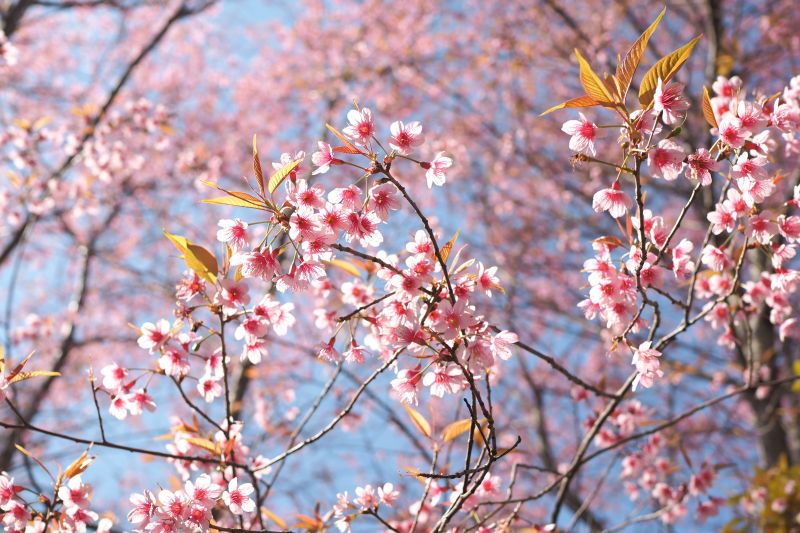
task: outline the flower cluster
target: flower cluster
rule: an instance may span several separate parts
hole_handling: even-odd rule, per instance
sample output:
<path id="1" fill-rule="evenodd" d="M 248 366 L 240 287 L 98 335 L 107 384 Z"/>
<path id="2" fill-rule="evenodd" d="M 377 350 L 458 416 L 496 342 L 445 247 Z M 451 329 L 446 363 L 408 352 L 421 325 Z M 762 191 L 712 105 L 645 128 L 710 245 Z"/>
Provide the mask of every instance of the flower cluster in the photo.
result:
<path id="1" fill-rule="evenodd" d="M 128 520 L 136 527 L 136 531 L 145 532 L 185 531 L 208 530 L 213 511 L 223 509 L 229 512 L 228 521 L 232 521 L 235 517 L 253 513 L 256 507 L 255 502 L 251 496 L 255 490 L 251 483 L 240 483 L 237 477 L 232 477 L 226 482 L 226 477 L 219 473 L 212 475 L 202 474 L 193 481 L 186 481 L 183 489 L 174 491 L 163 489 L 158 492 L 157 496 L 148 490 L 132 495 L 129 502 L 134 506 L 128 514 Z"/>

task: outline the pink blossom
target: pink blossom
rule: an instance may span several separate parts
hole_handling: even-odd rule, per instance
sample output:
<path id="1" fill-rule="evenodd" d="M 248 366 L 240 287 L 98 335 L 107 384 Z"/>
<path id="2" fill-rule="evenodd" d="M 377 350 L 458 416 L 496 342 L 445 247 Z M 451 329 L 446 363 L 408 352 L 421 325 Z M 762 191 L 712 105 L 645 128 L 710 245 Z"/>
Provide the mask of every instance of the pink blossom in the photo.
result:
<path id="1" fill-rule="evenodd" d="M 709 244 L 703 249 L 701 257 L 701 262 L 713 270 L 719 272 L 723 271 L 731 267 L 731 261 L 723 249 L 721 249 Z"/>
<path id="2" fill-rule="evenodd" d="M 247 232 L 248 224 L 238 218 L 233 220 L 227 219 L 220 219 L 217 225 L 221 228 L 217 231 L 217 241 L 227 243 L 233 251 L 239 251 L 245 248 L 249 245 Z"/>
<path id="3" fill-rule="evenodd" d="M 278 251 L 270 248 L 266 248 L 262 250 L 255 250 L 250 252 L 234 254 L 230 259 L 230 265 L 241 267 L 241 275 L 245 278 L 259 278 L 269 281 L 280 269 L 280 265 L 277 259 Z"/>
<path id="4" fill-rule="evenodd" d="M 237 478 L 232 478 L 229 483 L 227 490 L 223 493 L 222 497 L 225 504 L 233 514 L 238 515 L 245 513 L 249 513 L 254 511 L 256 507 L 255 503 L 249 496 L 254 490 L 253 486 L 249 483 L 243 484 L 239 487 Z"/>
<path id="5" fill-rule="evenodd" d="M 694 271 L 695 267 L 691 254 L 694 248 L 694 244 L 690 241 L 686 239 L 682 239 L 679 244 L 674 247 L 672 253 L 672 266 L 676 279 L 685 279 Z"/>
<path id="6" fill-rule="evenodd" d="M 399 153 L 407 156 L 413 148 L 419 145 L 423 142 L 422 130 L 422 126 L 419 122 L 415 121 L 405 124 L 401 121 L 394 121 L 389 128 L 392 136 L 389 140 L 389 145 Z"/>
<path id="7" fill-rule="evenodd" d="M 142 528 L 147 525 L 156 513 L 157 507 L 154 495 L 150 491 L 146 490 L 141 494 L 135 494 L 131 495 L 129 501 L 135 507 L 127 514 L 128 521 Z"/>
<path id="8" fill-rule="evenodd" d="M 377 508 L 379 506 L 380 502 L 375 493 L 374 488 L 370 485 L 366 485 L 363 487 L 357 487 L 355 491 L 356 497 L 353 501 L 354 504 L 359 506 L 364 510 Z"/>
<path id="9" fill-rule="evenodd" d="M 657 147 L 652 149 L 648 154 L 648 164 L 652 174 L 657 177 L 670 181 L 675 180 L 678 176 L 683 171 L 685 154 L 682 148 L 676 143 L 669 139 L 663 139 L 658 143 Z"/>
<path id="10" fill-rule="evenodd" d="M 571 136 L 569 147 L 572 151 L 587 155 L 596 156 L 596 151 L 594 142 L 598 135 L 598 127 L 586 118 L 583 113 L 579 113 L 580 120 L 569 120 L 562 125 L 562 131 Z"/>
<path id="11" fill-rule="evenodd" d="M 613 218 L 619 218 L 623 216 L 632 205 L 632 201 L 624 191 L 620 190 L 618 182 L 615 182 L 611 188 L 602 189 L 594 194 L 593 199 L 592 206 L 595 212 L 601 212 L 608 211 Z"/>
<path id="12" fill-rule="evenodd" d="M 390 210 L 395 210 L 399 209 L 401 205 L 397 189 L 393 183 L 386 183 L 372 188 L 370 192 L 369 199 L 367 203 L 366 208 L 376 214 L 380 220 L 384 222 L 388 219 Z"/>
<path id="13" fill-rule="evenodd" d="M 741 148 L 743 145 L 749 133 L 743 128 L 740 120 L 732 115 L 725 115 L 719 123 L 718 133 L 721 140 L 733 148 Z"/>
<path id="14" fill-rule="evenodd" d="M 378 488 L 378 495 L 380 499 L 381 503 L 391 506 L 396 502 L 400 495 L 399 491 L 395 489 L 393 483 L 385 483 L 383 486 Z"/>
<path id="15" fill-rule="evenodd" d="M 735 179 L 739 179 L 745 177 L 755 180 L 763 180 L 769 178 L 765 168 L 768 160 L 763 156 L 759 156 L 751 158 L 746 153 L 742 153 L 737 159 L 731 170 L 731 176 Z"/>
<path id="16" fill-rule="evenodd" d="M 443 186 L 446 181 L 445 169 L 450 168 L 453 163 L 453 159 L 449 157 L 445 156 L 445 152 L 438 152 L 432 161 L 423 164 L 423 168 L 427 168 L 426 175 L 427 185 L 429 189 L 434 185 Z"/>
<path id="17" fill-rule="evenodd" d="M 451 364 L 435 364 L 424 376 L 422 382 L 424 386 L 429 387 L 431 395 L 443 398 L 446 393 L 454 394 L 460 391 L 464 386 L 466 382 L 461 370 L 457 365 Z"/>
<path id="18" fill-rule="evenodd" d="M 319 151 L 312 153 L 312 163 L 318 167 L 317 169 L 312 172 L 312 175 L 316 175 L 325 173 L 329 171 L 331 166 L 336 160 L 331 145 L 325 142 L 319 141 L 318 144 Z"/>
<path id="19" fill-rule="evenodd" d="M 210 403 L 216 398 L 221 396 L 223 389 L 219 381 L 213 377 L 205 373 L 198 381 L 197 388 L 198 393 L 203 397 L 204 401 Z"/>
<path id="20" fill-rule="evenodd" d="M 418 365 L 413 368 L 402 369 L 397 373 L 397 377 L 391 382 L 391 388 L 399 394 L 401 402 L 409 404 L 417 405 L 417 396 L 422 376 L 421 371 L 421 367 Z"/>
<path id="21" fill-rule="evenodd" d="M 719 170 L 719 164 L 710 154 L 705 148 L 700 148 L 694 153 L 689 155 L 686 170 L 686 177 L 691 180 L 699 180 L 702 186 L 707 186 L 711 184 L 712 180 L 711 172 L 715 172 Z"/>
<path id="22" fill-rule="evenodd" d="M 736 215 L 725 202 L 716 205 L 716 209 L 713 211 L 707 214 L 707 219 L 713 224 L 711 226 L 713 234 L 718 235 L 723 231 L 732 232 L 736 225 Z"/>
<path id="23" fill-rule="evenodd" d="M 161 348 L 168 339 L 170 334 L 171 327 L 168 321 L 164 319 L 161 319 L 155 324 L 148 322 L 144 323 L 140 329 L 141 335 L 138 339 L 137 342 L 140 347 L 147 350 L 151 353 Z"/>
<path id="24" fill-rule="evenodd" d="M 347 115 L 349 125 L 343 129 L 343 133 L 357 142 L 366 145 L 369 140 L 375 132 L 375 128 L 371 111 L 367 108 L 362 108 L 361 111 L 355 110 L 350 110 Z"/>
<path id="25" fill-rule="evenodd" d="M 128 374 L 127 369 L 119 366 L 115 363 L 111 364 L 106 366 L 101 370 L 101 374 L 104 376 L 102 384 L 107 389 L 113 391 L 123 386 L 124 381 Z"/>
<path id="26" fill-rule="evenodd" d="M 632 388 L 634 392 L 639 384 L 646 388 L 650 388 L 654 383 L 656 378 L 663 376 L 663 371 L 660 370 L 660 363 L 659 358 L 662 354 L 658 350 L 652 349 L 650 340 L 640 344 L 634 351 L 632 362 L 638 373 L 633 383 Z"/>
<path id="27" fill-rule="evenodd" d="M 672 125 L 683 119 L 684 113 L 689 107 L 689 102 L 684 98 L 682 92 L 685 85 L 675 82 L 670 82 L 665 85 L 659 77 L 653 99 L 653 109 L 656 113 L 660 113 L 664 123 L 668 125 Z"/>

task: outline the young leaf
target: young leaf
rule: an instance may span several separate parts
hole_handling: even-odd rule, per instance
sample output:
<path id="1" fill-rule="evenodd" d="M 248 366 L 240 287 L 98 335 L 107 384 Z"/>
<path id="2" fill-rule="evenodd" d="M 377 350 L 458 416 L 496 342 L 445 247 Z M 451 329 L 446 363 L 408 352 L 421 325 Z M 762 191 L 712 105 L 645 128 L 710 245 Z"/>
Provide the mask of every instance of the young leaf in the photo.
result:
<path id="1" fill-rule="evenodd" d="M 271 175 L 268 184 L 268 189 L 270 196 L 283 181 L 300 163 L 303 159 L 299 159 L 285 165 Z"/>
<path id="2" fill-rule="evenodd" d="M 256 143 L 256 136 L 254 133 L 252 142 L 253 146 L 253 160 L 254 170 L 261 195 L 265 194 L 264 189 L 264 183 L 262 169 L 259 158 Z"/>
<path id="3" fill-rule="evenodd" d="M 361 273 L 356 266 L 351 263 L 350 262 L 338 259 L 333 259 L 329 261 L 324 261 L 324 263 L 338 268 L 348 273 L 355 277 L 361 277 Z"/>
<path id="4" fill-rule="evenodd" d="M 659 78 L 665 84 L 674 76 L 689 57 L 695 46 L 702 36 L 702 34 L 678 49 L 661 59 L 648 70 L 643 79 L 639 92 L 639 101 L 644 107 L 649 107 L 652 102 Z"/>
<path id="5" fill-rule="evenodd" d="M 12 379 L 8 379 L 8 383 L 12 384 L 36 377 L 56 377 L 61 376 L 60 372 L 50 371 L 24 371 L 17 373 Z"/>
<path id="6" fill-rule="evenodd" d="M 575 53 L 578 60 L 580 70 L 579 75 L 581 83 L 588 96 L 602 106 L 613 106 L 613 99 L 611 95 L 603 82 L 592 69 L 586 60 L 582 56 L 576 48 Z"/>
<path id="7" fill-rule="evenodd" d="M 452 238 L 441 248 L 440 253 L 442 262 L 446 264 L 453 247 L 459 235 L 460 231 L 459 229 Z"/>
<path id="8" fill-rule="evenodd" d="M 287 523 L 273 512 L 266 508 L 262 507 L 261 509 L 262 513 L 275 523 L 278 527 L 284 530 L 288 529 Z"/>
<path id="9" fill-rule="evenodd" d="M 69 479 L 83 473 L 91 464 L 96 459 L 95 455 L 87 459 L 88 455 L 88 450 L 85 450 L 81 455 L 81 456 L 71 463 L 64 472 L 64 478 Z"/>
<path id="10" fill-rule="evenodd" d="M 588 96 L 580 96 L 554 106 L 543 112 L 540 116 L 543 116 L 557 110 L 567 108 L 577 108 L 590 107 L 600 105 L 594 99 Z"/>
<path id="11" fill-rule="evenodd" d="M 326 128 L 334 134 L 345 146 L 349 150 L 351 150 L 346 153 L 358 153 L 363 154 L 364 152 L 359 149 L 351 143 L 349 139 L 342 134 L 335 128 L 329 124 L 326 123 Z"/>
<path id="12" fill-rule="evenodd" d="M 431 427 L 429 423 L 422 414 L 415 410 L 409 406 L 404 404 L 404 407 L 410 416 L 414 424 L 421 433 L 430 438 L 431 434 Z"/>
<path id="13" fill-rule="evenodd" d="M 620 87 L 620 99 L 624 101 L 636 70 L 646 49 L 649 39 L 655 31 L 666 11 L 666 7 L 664 7 L 655 20 L 641 35 L 633 44 L 628 51 L 623 59 L 618 63 L 616 71 L 616 77 Z"/>
<path id="14" fill-rule="evenodd" d="M 706 86 L 703 87 L 702 111 L 705 118 L 709 125 L 713 128 L 718 128 L 718 126 L 714 112 L 711 104 L 709 95 L 708 90 Z"/>
<path id="15" fill-rule="evenodd" d="M 220 453 L 221 451 L 218 444 L 206 439 L 195 437 L 190 437 L 185 440 L 189 443 L 193 445 L 203 449 L 215 455 Z"/>
<path id="16" fill-rule="evenodd" d="M 203 203 L 234 206 L 255 209 L 263 209 L 263 204 L 257 205 L 247 200 L 233 196 L 222 197 L 202 200 Z"/>
<path id="17" fill-rule="evenodd" d="M 181 236 L 169 234 L 166 230 L 164 234 L 175 246 L 182 254 L 182 256 L 188 267 L 194 271 L 201 277 L 214 284 L 219 270 L 215 256 L 210 252 L 201 246 L 192 243 L 187 239 Z"/>
<path id="18" fill-rule="evenodd" d="M 461 419 L 446 426 L 442 432 L 442 440 L 446 443 L 469 431 L 472 425 L 472 418 L 467 418 L 465 419 Z M 486 419 L 480 419 L 477 424 L 482 424 Z"/>

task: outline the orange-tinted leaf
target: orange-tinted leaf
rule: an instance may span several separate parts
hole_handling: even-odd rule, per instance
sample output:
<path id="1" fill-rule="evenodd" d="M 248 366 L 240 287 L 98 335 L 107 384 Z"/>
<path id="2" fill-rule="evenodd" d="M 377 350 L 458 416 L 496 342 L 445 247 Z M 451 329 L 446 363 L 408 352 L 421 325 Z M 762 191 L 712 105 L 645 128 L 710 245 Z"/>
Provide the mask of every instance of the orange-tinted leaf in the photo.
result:
<path id="1" fill-rule="evenodd" d="M 278 527 L 284 530 L 288 529 L 288 524 L 282 519 L 270 510 L 266 508 L 262 507 L 261 509 L 262 513 L 275 523 Z"/>
<path id="2" fill-rule="evenodd" d="M 587 95 L 600 105 L 607 106 L 613 105 L 613 99 L 611 95 L 603 82 L 592 69 L 588 62 L 582 56 L 576 48 L 575 53 L 579 63 L 580 72 L 579 73 L 580 81 Z"/>
<path id="3" fill-rule="evenodd" d="M 347 149 L 352 151 L 346 153 L 359 153 L 363 154 L 364 152 L 359 149 L 351 143 L 349 139 L 342 134 L 335 128 L 329 124 L 326 123 L 326 128 L 330 131 L 344 144 Z"/>
<path id="4" fill-rule="evenodd" d="M 339 146 L 333 147 L 333 151 L 336 153 L 340 153 L 355 154 L 360 153 L 362 152 L 355 147 L 351 145 L 352 146 Z"/>
<path id="5" fill-rule="evenodd" d="M 446 443 L 469 431 L 472 425 L 472 418 L 466 418 L 452 423 L 446 426 L 442 432 L 442 440 Z M 479 424 L 483 423 L 484 419 L 478 421 Z"/>
<path id="6" fill-rule="evenodd" d="M 334 259 L 329 261 L 323 261 L 327 264 L 338 268 L 348 273 L 355 277 L 360 277 L 361 273 L 358 268 L 354 265 L 347 261 L 342 260 L 338 259 Z"/>
<path id="7" fill-rule="evenodd" d="M 455 235 L 441 248 L 440 253 L 442 262 L 446 264 L 453 247 L 459 235 L 460 230 L 455 233 Z"/>
<path id="8" fill-rule="evenodd" d="M 91 464 L 95 459 L 95 455 L 88 459 L 88 449 L 81 454 L 81 456 L 71 463 L 64 472 L 64 477 L 68 479 L 82 474 Z"/>
<path id="9" fill-rule="evenodd" d="M 713 111 L 713 108 L 710 102 L 710 99 L 707 87 L 704 86 L 703 88 L 702 111 L 705 118 L 709 125 L 713 128 L 718 128 L 717 121 Z"/>
<path id="10" fill-rule="evenodd" d="M 678 49 L 661 59 L 648 70 L 643 79 L 639 92 L 639 101 L 643 106 L 648 107 L 652 102 L 659 78 L 665 84 L 675 75 L 691 54 L 695 46 L 702 36 L 702 34 Z"/>
<path id="11" fill-rule="evenodd" d="M 622 60 L 618 62 L 616 73 L 616 77 L 620 87 L 620 98 L 623 102 L 631 83 L 636 70 L 646 49 L 648 41 L 655 31 L 666 11 L 666 6 L 659 14 L 655 20 L 641 35 L 633 44 Z"/>
<path id="12" fill-rule="evenodd" d="M 187 239 L 181 236 L 169 234 L 166 230 L 164 234 L 175 246 L 182 254 L 184 260 L 189 268 L 196 272 L 199 276 L 205 279 L 211 283 L 215 283 L 219 268 L 215 256 L 210 252 L 201 246 L 192 243 Z"/>
<path id="13" fill-rule="evenodd" d="M 8 379 L 8 383 L 15 383 L 23 381 L 29 379 L 37 377 L 57 377 L 61 375 L 60 372 L 50 371 L 23 371 L 18 373 L 12 378 Z"/>
<path id="14" fill-rule="evenodd" d="M 550 108 L 539 116 L 543 116 L 557 110 L 567 108 L 581 108 L 599 105 L 595 100 L 588 96 L 581 96 L 561 103 Z"/>
<path id="15" fill-rule="evenodd" d="M 239 198 L 232 196 L 227 196 L 223 197 L 202 200 L 203 203 L 223 205 L 228 205 L 237 207 L 241 207 L 255 209 L 263 209 L 263 204 L 259 205 L 253 204 L 252 202 Z"/>
<path id="16" fill-rule="evenodd" d="M 422 414 L 415 410 L 409 406 L 404 404 L 404 407 L 408 413 L 411 418 L 413 423 L 422 434 L 430 438 L 431 434 L 431 427 L 429 423 Z"/>
<path id="17" fill-rule="evenodd" d="M 188 442 L 193 445 L 208 451 L 213 454 L 220 454 L 220 450 L 218 445 L 210 440 L 196 437 L 192 437 L 185 439 Z"/>
<path id="18" fill-rule="evenodd" d="M 257 149 L 256 140 L 256 134 L 254 134 L 252 143 L 253 147 L 253 162 L 254 170 L 259 188 L 262 195 L 264 194 L 264 184 L 262 168 L 260 162 Z"/>
<path id="19" fill-rule="evenodd" d="M 271 195 L 283 181 L 300 163 L 303 159 L 299 159 L 285 165 L 271 175 L 268 184 L 268 191 Z"/>

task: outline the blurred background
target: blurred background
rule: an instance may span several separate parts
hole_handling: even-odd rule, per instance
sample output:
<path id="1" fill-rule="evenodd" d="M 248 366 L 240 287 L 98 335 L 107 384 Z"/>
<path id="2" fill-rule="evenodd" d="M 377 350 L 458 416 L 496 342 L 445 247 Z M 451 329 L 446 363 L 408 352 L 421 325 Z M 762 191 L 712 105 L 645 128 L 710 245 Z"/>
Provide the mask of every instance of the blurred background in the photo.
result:
<path id="1" fill-rule="evenodd" d="M 574 47 L 599 71 L 612 71 L 617 58 L 657 15 L 662 6 L 644 1 L 611 0 L 563 1 L 298 0 L 294 1 L 0 0 L 0 218 L 0 341 L 12 363 L 35 349 L 38 367 L 60 368 L 63 378 L 28 382 L 14 391 L 18 402 L 40 425 L 96 439 L 89 373 L 113 361 L 135 368 L 150 367 L 155 359 L 136 346 L 136 333 L 127 325 L 172 318 L 175 285 L 186 268 L 162 233 L 164 229 L 214 248 L 217 219 L 245 215 L 224 207 L 198 204 L 210 195 L 203 179 L 231 188 L 251 173 L 251 138 L 255 132 L 265 165 L 285 152 L 314 151 L 318 140 L 330 140 L 325 122 L 341 127 L 354 101 L 373 110 L 379 132 L 387 137 L 390 122 L 420 120 L 426 137 L 422 158 L 446 149 L 456 160 L 445 187 L 430 191 L 418 171 L 401 174 L 445 240 L 455 233 L 485 265 L 498 265 L 506 292 L 486 301 L 482 311 L 583 378 L 612 390 L 630 373 L 629 354 L 607 354 L 610 336 L 576 306 L 588 292 L 581 264 L 593 255 L 591 239 L 621 233 L 609 218 L 591 211 L 591 196 L 614 178 L 599 167 L 573 167 L 561 123 L 577 115 L 569 110 L 540 117 L 545 108 L 581 94 Z M 704 36 L 679 78 L 694 104 L 678 140 L 694 147 L 711 145 L 699 108 L 700 94 L 719 76 L 741 76 L 747 90 L 769 95 L 782 90 L 800 70 L 800 13 L 794 0 L 673 1 L 642 62 L 647 65 L 700 34 Z M 378 381 L 347 421 L 316 448 L 291 459 L 281 487 L 267 504 L 277 514 L 310 513 L 318 502 L 327 510 L 339 493 L 358 484 L 392 482 L 402 487 L 402 507 L 421 497 L 421 485 L 401 469 L 430 464 L 398 401 L 389 395 L 389 377 Z M 796 393 L 781 388 L 766 397 L 727 402 L 698 414 L 667 435 L 676 484 L 686 480 L 705 460 L 721 466 L 713 496 L 732 500 L 719 516 L 701 525 L 692 509 L 674 530 L 715 530 L 743 513 L 738 498 L 752 486 L 755 466 L 768 468 L 800 459 Z M 296 333 L 273 343 L 267 363 L 237 374 L 237 393 L 251 442 L 267 458 L 282 451 L 298 419 L 331 375 L 332 368 L 314 361 L 312 347 L 330 336 L 314 324 L 314 308 L 345 308 L 335 296 L 296 301 Z M 501 434 L 523 437 L 515 460 L 554 470 L 572 457 L 586 422 L 602 404 L 598 398 L 577 399 L 570 383 L 522 352 L 504 367 L 493 392 Z M 703 324 L 672 346 L 663 364 L 670 381 L 636 396 L 652 420 L 664 419 L 715 395 L 729 382 L 740 383 L 742 366 L 730 349 L 715 345 L 718 334 Z M 608 454 L 576 478 L 564 527 L 590 494 L 594 502 L 575 519 L 577 529 L 604 529 L 659 507 L 645 491 L 632 502 L 622 489 L 620 455 Z M 85 477 L 96 484 L 94 510 L 116 512 L 123 530 L 128 494 L 180 476 L 173 468 L 121 452 L 96 449 L 98 460 Z M 188 415 L 168 383 L 150 387 L 160 414 L 108 423 L 109 439 L 161 450 L 173 416 Z M 30 433 L 0 432 L 0 467 L 22 480 L 42 477 L 12 446 L 19 441 L 49 464 L 70 462 L 81 447 Z M 307 432 L 325 425 L 375 364 L 347 369 Z M 674 221 L 693 184 L 683 179 L 647 183 L 660 215 Z M 789 371 L 799 354 L 797 343 L 781 341 L 772 333 L 766 365 L 773 378 Z M 689 214 L 682 237 L 702 235 L 714 199 L 712 187 Z M 455 404 L 444 400 L 420 408 L 440 429 L 450 421 Z M 398 223 L 387 234 L 387 249 L 401 251 L 417 226 Z M 797 173 L 796 154 L 779 151 L 773 162 L 791 184 Z M 528 503 L 522 513 L 532 522 L 546 522 L 552 499 Z M 548 482 L 542 473 L 525 472 L 516 490 L 532 492 Z M 617 129 L 606 128 L 598 150 L 614 158 Z M 327 189 L 357 177 L 339 169 L 321 179 Z M 614 123 L 609 112 L 592 110 L 597 124 Z M 655 521 L 631 526 L 630 530 L 674 527 Z M 14 418 L 4 406 L 0 416 Z"/>

